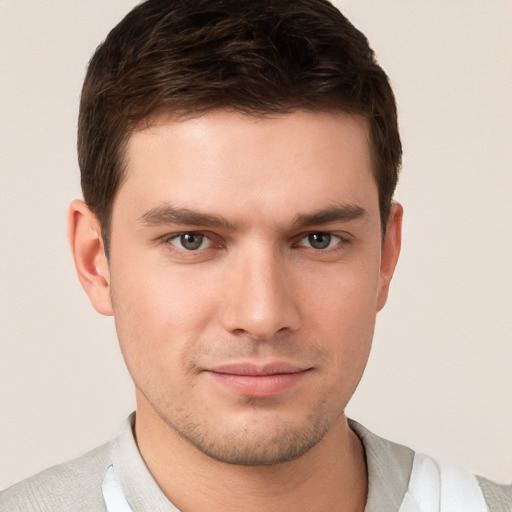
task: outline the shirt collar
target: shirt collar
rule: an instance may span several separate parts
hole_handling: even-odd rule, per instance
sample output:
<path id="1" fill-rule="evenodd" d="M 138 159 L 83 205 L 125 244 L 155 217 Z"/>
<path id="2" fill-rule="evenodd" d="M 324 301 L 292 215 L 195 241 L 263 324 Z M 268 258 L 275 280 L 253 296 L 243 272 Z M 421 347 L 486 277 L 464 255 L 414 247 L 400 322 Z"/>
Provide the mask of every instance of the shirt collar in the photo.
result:
<path id="1" fill-rule="evenodd" d="M 407 489 L 414 456 L 414 452 L 408 448 L 381 438 L 372 433 L 355 421 L 349 419 L 349 426 L 361 441 L 364 448 L 368 473 L 368 490 L 367 501 L 364 512 L 396 512 L 399 508 Z M 111 444 L 111 450 L 110 459 L 125 496 L 132 509 L 142 512 L 179 512 L 163 493 L 153 478 L 143 460 L 136 443 L 133 431 L 136 413 L 132 413 L 128 418 L 120 434 Z"/>

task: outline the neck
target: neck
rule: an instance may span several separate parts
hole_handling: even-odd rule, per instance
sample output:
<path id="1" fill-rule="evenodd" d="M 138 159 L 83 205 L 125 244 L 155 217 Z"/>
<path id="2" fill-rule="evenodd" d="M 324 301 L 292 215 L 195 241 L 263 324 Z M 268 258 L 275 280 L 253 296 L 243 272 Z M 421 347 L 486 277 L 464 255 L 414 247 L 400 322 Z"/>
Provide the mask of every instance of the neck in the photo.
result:
<path id="1" fill-rule="evenodd" d="M 362 512 L 365 506 L 367 491 L 367 473 L 364 452 L 361 442 L 350 429 L 345 418 L 341 417 L 318 444 L 296 460 L 271 466 L 246 466 L 227 464 L 208 457 L 180 437 L 152 411 L 139 404 L 136 419 L 135 433 L 140 452 L 150 472 L 168 499 L 183 512 L 233 512 L 241 510 L 248 512 L 262 511 L 275 512 L 284 510 L 305 511 L 338 511 Z"/>

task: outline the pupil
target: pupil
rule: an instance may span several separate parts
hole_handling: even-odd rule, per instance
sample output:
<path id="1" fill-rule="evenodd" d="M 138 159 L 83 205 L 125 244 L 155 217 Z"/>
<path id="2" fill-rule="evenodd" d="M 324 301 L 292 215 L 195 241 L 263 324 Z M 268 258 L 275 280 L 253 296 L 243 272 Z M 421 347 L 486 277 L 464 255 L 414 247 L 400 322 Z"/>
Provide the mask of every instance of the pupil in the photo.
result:
<path id="1" fill-rule="evenodd" d="M 327 233 L 315 233 L 309 235 L 309 242 L 312 247 L 316 249 L 324 249 L 328 247 L 331 241 L 331 235 Z"/>
<path id="2" fill-rule="evenodd" d="M 191 233 L 186 234 L 182 234 L 180 238 L 181 243 L 184 248 L 190 250 L 194 250 L 198 249 L 201 245 L 203 240 L 203 235 Z"/>

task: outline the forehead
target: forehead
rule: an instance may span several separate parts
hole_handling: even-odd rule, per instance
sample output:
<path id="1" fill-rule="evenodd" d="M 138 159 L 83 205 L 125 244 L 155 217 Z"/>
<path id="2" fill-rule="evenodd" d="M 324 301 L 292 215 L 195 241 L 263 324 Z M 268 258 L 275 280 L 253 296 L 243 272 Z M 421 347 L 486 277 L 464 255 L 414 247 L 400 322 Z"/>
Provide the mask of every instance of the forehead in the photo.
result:
<path id="1" fill-rule="evenodd" d="M 154 119 L 147 127 L 132 134 L 128 141 L 126 156 L 126 175 L 115 202 L 130 202 L 133 209 L 149 209 L 165 202 L 180 207 L 219 210 L 267 211 L 272 214 L 288 209 L 293 216 L 299 211 L 324 207 L 328 203 L 364 204 L 365 210 L 378 199 L 372 169 L 368 122 L 361 117 L 342 113 L 297 112 L 270 116 L 256 117 L 233 112 L 215 111 L 200 116 L 181 119 L 162 116 Z"/>

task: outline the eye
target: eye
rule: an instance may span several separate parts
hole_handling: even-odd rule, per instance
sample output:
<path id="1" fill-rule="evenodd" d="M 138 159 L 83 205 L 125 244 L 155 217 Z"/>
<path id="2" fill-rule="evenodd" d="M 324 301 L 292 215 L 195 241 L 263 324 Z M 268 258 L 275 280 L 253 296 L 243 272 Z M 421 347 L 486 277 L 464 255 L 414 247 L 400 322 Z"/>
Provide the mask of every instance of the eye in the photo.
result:
<path id="1" fill-rule="evenodd" d="M 310 233 L 302 238 L 297 245 L 304 247 L 309 247 L 318 250 L 323 250 L 332 248 L 338 245 L 342 240 L 340 236 L 334 235 L 330 233 L 324 232 L 317 232 L 313 233 Z"/>
<path id="2" fill-rule="evenodd" d="M 186 251 L 196 251 L 210 247 L 211 243 L 212 243 L 210 239 L 203 234 L 195 232 L 188 232 L 175 235 L 168 239 L 170 243 L 179 249 Z"/>

